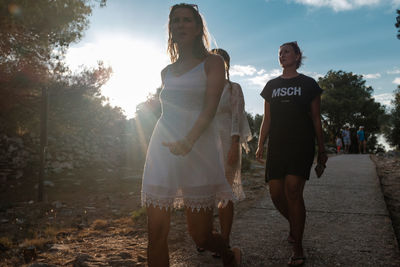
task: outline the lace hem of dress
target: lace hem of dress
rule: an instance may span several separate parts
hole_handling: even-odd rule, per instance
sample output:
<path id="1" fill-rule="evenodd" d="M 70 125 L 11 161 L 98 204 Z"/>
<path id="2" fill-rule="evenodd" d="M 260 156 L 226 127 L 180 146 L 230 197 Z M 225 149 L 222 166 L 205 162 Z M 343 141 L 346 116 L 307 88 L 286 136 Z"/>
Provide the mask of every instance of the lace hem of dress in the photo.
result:
<path id="1" fill-rule="evenodd" d="M 141 196 L 141 203 L 142 207 L 147 207 L 151 206 L 158 207 L 161 209 L 165 208 L 166 210 L 174 208 L 175 209 L 179 209 L 185 207 L 189 208 L 193 211 L 194 209 L 198 211 L 203 208 L 204 209 L 218 207 L 225 207 L 229 201 L 235 201 L 232 195 L 232 192 L 221 192 L 214 196 L 210 196 L 198 198 L 177 196 L 175 197 L 164 197 L 156 196 L 142 191 Z"/>

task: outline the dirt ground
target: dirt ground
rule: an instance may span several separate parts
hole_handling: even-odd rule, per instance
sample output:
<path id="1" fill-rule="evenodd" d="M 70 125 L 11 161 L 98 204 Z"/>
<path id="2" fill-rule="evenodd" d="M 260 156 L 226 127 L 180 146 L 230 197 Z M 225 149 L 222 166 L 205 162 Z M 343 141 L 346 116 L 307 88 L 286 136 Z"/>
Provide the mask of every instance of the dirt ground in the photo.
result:
<path id="1" fill-rule="evenodd" d="M 126 170 L 115 171 L 94 166 L 75 175 L 66 173 L 48 176 L 45 185 L 46 199 L 45 203 L 37 203 L 37 181 L 24 179 L 9 181 L 0 185 L 0 266 L 29 266 L 33 267 L 56 266 L 145 266 L 147 242 L 145 212 L 140 206 L 141 174 Z M 391 215 L 398 240 L 400 235 L 400 158 L 393 158 L 372 156 L 377 168 L 386 202 Z M 260 169 L 252 168 L 249 172 L 243 174 L 243 183 L 247 198 L 236 206 L 237 215 L 267 190 Z M 172 254 L 182 240 L 182 232 L 185 232 L 186 225 L 182 210 L 174 211 L 171 226 L 172 230 L 169 237 L 170 253 Z"/>

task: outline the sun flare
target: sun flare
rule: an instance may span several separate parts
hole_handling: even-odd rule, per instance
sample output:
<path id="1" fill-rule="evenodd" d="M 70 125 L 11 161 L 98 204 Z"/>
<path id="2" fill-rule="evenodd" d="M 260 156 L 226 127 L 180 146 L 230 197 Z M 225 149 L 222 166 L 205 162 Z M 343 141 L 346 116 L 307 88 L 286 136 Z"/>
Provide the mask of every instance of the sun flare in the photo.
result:
<path id="1" fill-rule="evenodd" d="M 91 66 L 95 66 L 100 59 L 108 66 L 112 67 L 113 73 L 110 79 L 102 88 L 102 94 L 109 98 L 111 105 L 121 107 L 128 118 L 132 118 L 136 110 L 136 105 L 145 100 L 150 93 L 154 93 L 161 84 L 160 72 L 164 66 L 168 64 L 168 58 L 164 48 L 160 44 L 142 39 L 134 39 L 128 36 L 103 36 L 92 43 L 87 43 L 80 47 L 71 48 L 67 55 L 67 62 L 72 70 L 77 69 L 80 65 Z"/>

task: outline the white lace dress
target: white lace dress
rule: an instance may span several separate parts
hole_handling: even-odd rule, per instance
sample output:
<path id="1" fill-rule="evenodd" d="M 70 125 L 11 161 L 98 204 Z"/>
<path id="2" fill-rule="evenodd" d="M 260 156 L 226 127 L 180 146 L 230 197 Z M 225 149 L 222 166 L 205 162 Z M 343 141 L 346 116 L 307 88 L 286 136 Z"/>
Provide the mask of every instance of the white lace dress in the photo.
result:
<path id="1" fill-rule="evenodd" d="M 232 82 L 225 85 L 218 108 L 216 117 L 218 124 L 218 128 L 223 146 L 224 164 L 226 178 L 232 187 L 236 199 L 241 200 L 245 198 L 241 180 L 241 164 L 242 146 L 247 153 L 249 149 L 247 142 L 251 140 L 252 137 L 244 107 L 245 106 L 243 93 L 239 84 Z M 227 164 L 228 153 L 231 146 L 232 138 L 235 135 L 240 136 L 239 160 L 234 166 Z"/>
<path id="2" fill-rule="evenodd" d="M 196 121 L 203 107 L 205 95 L 207 80 L 203 62 L 177 78 L 168 69 L 164 78 L 164 86 L 160 94 L 160 99 L 162 107 L 162 114 L 155 127 L 149 145 L 144 170 L 142 184 L 142 205 L 147 206 L 151 205 L 162 208 L 178 208 L 185 206 L 192 209 L 209 208 L 225 204 L 234 198 L 231 187 L 225 178 L 223 161 L 222 146 L 218 133 L 217 126 L 214 119 L 195 143 L 191 151 L 186 156 L 177 156 L 172 154 L 167 147 L 163 146 L 161 142 L 173 142 L 185 137 Z"/>

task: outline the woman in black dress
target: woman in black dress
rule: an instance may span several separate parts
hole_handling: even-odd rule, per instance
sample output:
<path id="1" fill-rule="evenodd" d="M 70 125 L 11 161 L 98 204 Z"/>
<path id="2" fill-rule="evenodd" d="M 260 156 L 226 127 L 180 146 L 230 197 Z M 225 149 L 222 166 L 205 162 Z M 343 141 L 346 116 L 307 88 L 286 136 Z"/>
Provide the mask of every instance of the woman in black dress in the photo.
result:
<path id="1" fill-rule="evenodd" d="M 293 246 L 293 252 L 288 262 L 289 266 L 298 266 L 304 264 L 305 259 L 302 242 L 306 215 L 303 196 L 303 191 L 305 183 L 309 178 L 311 167 L 313 163 L 315 150 L 315 139 L 317 139 L 318 149 L 318 162 L 325 166 L 327 159 L 324 148 L 320 112 L 320 96 L 322 90 L 313 78 L 304 75 L 297 72 L 302 62 L 302 53 L 296 42 L 282 44 L 279 50 L 279 61 L 283 70 L 282 75 L 269 81 L 264 88 L 261 95 L 265 100 L 263 121 L 261 125 L 258 146 L 256 153 L 256 157 L 260 162 L 263 157 L 264 144 L 268 136 L 268 143 L 266 167 L 266 180 L 269 185 L 270 195 L 275 206 L 278 210 L 289 222 L 290 228 L 288 240 Z"/>

